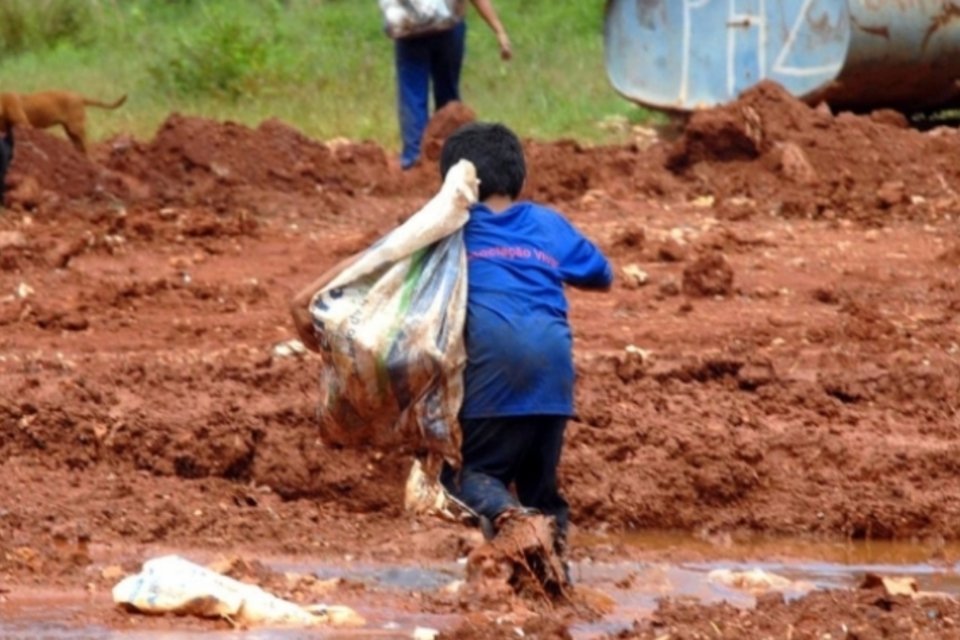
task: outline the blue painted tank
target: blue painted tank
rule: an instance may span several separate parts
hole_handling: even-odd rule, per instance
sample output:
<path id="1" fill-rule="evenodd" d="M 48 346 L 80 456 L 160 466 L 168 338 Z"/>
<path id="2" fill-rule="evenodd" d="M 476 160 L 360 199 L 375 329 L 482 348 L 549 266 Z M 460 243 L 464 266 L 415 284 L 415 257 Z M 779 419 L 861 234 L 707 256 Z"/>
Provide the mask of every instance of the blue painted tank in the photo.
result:
<path id="1" fill-rule="evenodd" d="M 869 109 L 888 107 L 910 112 L 928 111 L 960 104 L 960 0 L 608 0 L 605 19 L 605 54 L 607 71 L 614 88 L 633 101 L 660 109 L 686 111 L 723 104 L 763 79 L 775 80 L 796 96 L 811 101 L 826 100 L 836 108 Z"/>

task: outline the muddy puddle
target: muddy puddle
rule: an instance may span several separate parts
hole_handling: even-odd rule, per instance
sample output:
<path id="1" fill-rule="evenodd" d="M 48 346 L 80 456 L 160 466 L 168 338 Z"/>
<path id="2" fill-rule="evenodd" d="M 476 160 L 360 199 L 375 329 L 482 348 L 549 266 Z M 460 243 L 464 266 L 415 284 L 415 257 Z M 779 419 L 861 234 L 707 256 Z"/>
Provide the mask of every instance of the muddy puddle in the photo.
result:
<path id="1" fill-rule="evenodd" d="M 595 638 L 618 632 L 654 610 L 659 597 L 688 598 L 707 604 L 725 601 L 740 607 L 750 607 L 756 602 L 752 594 L 722 583 L 710 575 L 717 570 L 746 571 L 760 569 L 805 586 L 782 591 L 787 599 L 800 597 L 810 589 L 854 588 L 866 573 L 915 578 L 920 589 L 960 595 L 960 563 L 950 559 L 960 558 L 960 545 L 860 542 L 830 544 L 771 539 L 736 542 L 699 539 L 665 532 L 611 539 L 645 559 L 619 562 L 582 560 L 572 567 L 576 582 L 609 596 L 615 604 L 614 611 L 599 622 L 575 624 L 570 631 L 576 638 Z M 398 597 L 439 590 L 464 576 L 464 562 L 394 565 L 368 563 L 334 564 L 286 559 L 260 559 L 277 571 L 313 574 L 321 579 L 341 577 L 366 586 L 361 601 L 351 603 L 368 621 L 366 628 L 354 630 L 279 630 L 217 631 L 177 628 L 179 620 L 170 620 L 170 629 L 148 630 L 111 629 L 104 625 L 81 622 L 97 618 L 89 613 L 92 608 L 110 609 L 109 595 L 8 594 L 9 601 L 0 605 L 0 639 L 84 640 L 88 638 L 162 640 L 201 638 L 261 640 L 284 640 L 294 638 L 409 638 L 417 627 L 451 629 L 457 626 L 457 616 L 413 612 L 397 605 Z"/>

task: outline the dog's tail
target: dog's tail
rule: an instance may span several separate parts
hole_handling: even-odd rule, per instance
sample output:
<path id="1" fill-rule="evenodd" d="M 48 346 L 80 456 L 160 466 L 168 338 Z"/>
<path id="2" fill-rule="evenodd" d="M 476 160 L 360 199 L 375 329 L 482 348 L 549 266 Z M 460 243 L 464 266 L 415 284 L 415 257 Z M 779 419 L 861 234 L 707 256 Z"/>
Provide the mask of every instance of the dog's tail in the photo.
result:
<path id="1" fill-rule="evenodd" d="M 127 98 L 126 93 L 112 103 L 107 103 L 84 97 L 84 104 L 87 106 L 93 106 L 108 109 L 115 109 L 124 104 Z"/>

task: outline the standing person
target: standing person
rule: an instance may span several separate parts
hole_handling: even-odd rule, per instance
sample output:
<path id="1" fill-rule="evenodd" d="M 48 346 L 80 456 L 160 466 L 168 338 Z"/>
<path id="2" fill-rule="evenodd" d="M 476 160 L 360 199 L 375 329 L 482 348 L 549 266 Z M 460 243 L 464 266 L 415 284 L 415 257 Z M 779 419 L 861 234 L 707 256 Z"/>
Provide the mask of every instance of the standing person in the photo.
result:
<path id="1" fill-rule="evenodd" d="M 458 474 L 446 468 L 443 481 L 452 494 L 479 516 L 489 536 L 511 519 L 524 517 L 533 510 L 555 518 L 558 532 L 557 549 L 564 552 L 569 506 L 557 488 L 557 474 L 567 421 L 573 414 L 574 369 L 565 285 L 586 289 L 609 290 L 613 278 L 611 265 L 599 249 L 557 211 L 536 203 L 516 200 L 525 181 L 526 169 L 523 148 L 514 133 L 501 124 L 473 123 L 459 129 L 445 141 L 440 160 L 442 176 L 462 158 L 474 163 L 479 181 L 479 203 L 473 206 L 463 234 L 468 258 L 468 286 L 465 337 L 467 363 L 464 375 L 464 398 L 460 416 L 462 435 L 462 466 Z M 516 496 L 508 489 L 514 484 Z"/>
<path id="2" fill-rule="evenodd" d="M 465 15 L 467 0 L 379 0 L 386 25 L 387 34 L 394 39 L 399 119 L 402 139 L 401 166 L 406 171 L 419 161 L 422 136 L 429 120 L 430 85 L 432 80 L 435 109 L 439 110 L 449 102 L 460 100 L 459 82 L 465 51 L 466 28 Z M 509 60 L 512 55 L 510 40 L 490 0 L 470 0 L 480 15 L 497 37 L 502 59 Z"/>

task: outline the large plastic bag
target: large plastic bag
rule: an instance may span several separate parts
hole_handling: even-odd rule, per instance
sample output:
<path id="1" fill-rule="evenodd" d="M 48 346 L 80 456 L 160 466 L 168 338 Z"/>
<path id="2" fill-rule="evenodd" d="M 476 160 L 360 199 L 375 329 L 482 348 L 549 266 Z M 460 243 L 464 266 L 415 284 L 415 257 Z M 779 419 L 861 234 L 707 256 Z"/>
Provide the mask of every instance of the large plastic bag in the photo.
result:
<path id="1" fill-rule="evenodd" d="M 378 0 L 384 18 L 387 34 L 393 38 L 399 38 L 441 31 L 454 27 L 463 17 L 465 10 L 465 0 Z"/>
<path id="2" fill-rule="evenodd" d="M 371 444 L 383 447 L 404 447 L 433 454 L 430 460 L 444 459 L 459 464 L 461 438 L 457 417 L 463 399 L 463 370 L 467 359 L 463 336 L 467 290 L 466 257 L 461 228 L 469 218 L 468 207 L 478 198 L 475 166 L 462 160 L 449 171 L 440 192 L 423 208 L 369 249 L 313 297 L 310 307 L 323 361 L 319 414 L 321 434 L 325 442 L 347 446 Z M 428 475 L 434 477 L 435 465 Z"/>
<path id="3" fill-rule="evenodd" d="M 152 559 L 144 563 L 141 573 L 125 578 L 112 589 L 114 602 L 144 613 L 155 614 L 171 613 L 213 618 L 223 618 L 247 625 L 293 626 L 299 627 L 319 625 L 358 626 L 365 624 L 364 619 L 348 607 L 319 605 L 305 607 L 277 597 L 256 586 L 238 581 L 174 555 Z"/>

